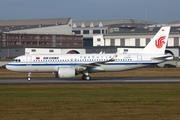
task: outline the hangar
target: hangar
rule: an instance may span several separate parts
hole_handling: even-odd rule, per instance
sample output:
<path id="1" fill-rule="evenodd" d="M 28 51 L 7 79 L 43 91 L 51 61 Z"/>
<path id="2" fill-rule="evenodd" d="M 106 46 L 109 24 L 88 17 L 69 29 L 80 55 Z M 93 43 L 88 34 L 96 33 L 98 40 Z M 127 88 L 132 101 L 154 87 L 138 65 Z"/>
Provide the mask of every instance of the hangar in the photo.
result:
<path id="1" fill-rule="evenodd" d="M 70 18 L 56 18 L 54 19 L 42 19 L 22 20 L 0 20 L 0 46 L 3 47 L 17 46 L 19 47 L 23 46 L 28 47 L 28 46 L 35 47 L 40 47 L 38 46 L 45 47 L 82 47 L 83 45 L 83 40 L 82 35 L 76 35 L 72 34 L 72 19 Z"/>
<path id="2" fill-rule="evenodd" d="M 127 20 L 105 20 L 99 21 L 101 20 L 89 21 L 83 21 L 73 22 L 73 33 L 83 35 L 84 43 L 84 47 L 87 48 L 87 53 L 100 52 L 102 51 L 107 53 L 112 52 L 110 53 L 115 52 L 119 49 L 122 53 L 127 52 L 136 52 L 141 50 L 148 44 L 151 39 L 157 32 L 162 26 L 172 26 L 169 37 L 167 46 L 167 50 L 169 50 L 173 52 L 175 56 L 179 56 L 180 54 L 180 25 L 179 26 L 180 21 L 171 22 L 162 24 L 158 24 L 158 23 L 140 20 L 136 20 L 131 19 Z M 94 46 L 91 49 L 90 46 Z"/>
<path id="3" fill-rule="evenodd" d="M 73 27 L 72 32 L 73 32 L 77 35 L 83 35 L 84 43 L 84 47 L 93 46 L 102 46 L 104 45 L 99 45 L 100 42 L 98 38 L 98 41 L 95 41 L 93 37 L 96 36 L 101 35 L 105 35 L 113 33 L 122 32 L 122 28 L 123 29 L 127 27 L 129 28 L 127 29 L 140 28 L 146 26 L 157 24 L 158 23 L 146 21 L 140 20 L 126 19 L 128 20 L 95 20 L 89 21 L 91 20 L 85 21 L 74 21 L 73 23 Z"/>
<path id="4" fill-rule="evenodd" d="M 173 26 L 171 30 L 170 36 L 168 44 L 168 50 L 173 51 L 175 56 L 179 56 L 180 47 L 179 49 L 180 41 L 179 42 L 180 35 L 180 31 L 179 22 L 173 22 L 162 24 L 158 24 L 158 23 L 140 20 L 135 20 L 131 19 L 127 20 L 106 20 L 78 21 L 74 21 L 70 18 L 56 18 L 52 19 L 46 19 L 24 20 L 0 20 L 0 58 L 2 59 L 9 58 L 13 58 L 20 55 L 25 54 L 36 54 L 40 53 L 45 52 L 49 54 L 56 54 L 57 52 L 62 54 L 71 53 L 98 53 L 102 52 L 109 53 L 114 53 L 118 50 L 122 52 L 136 52 L 140 50 L 149 42 L 151 37 L 158 31 L 161 26 L 169 25 Z M 32 52 L 35 50 L 37 52 Z"/>

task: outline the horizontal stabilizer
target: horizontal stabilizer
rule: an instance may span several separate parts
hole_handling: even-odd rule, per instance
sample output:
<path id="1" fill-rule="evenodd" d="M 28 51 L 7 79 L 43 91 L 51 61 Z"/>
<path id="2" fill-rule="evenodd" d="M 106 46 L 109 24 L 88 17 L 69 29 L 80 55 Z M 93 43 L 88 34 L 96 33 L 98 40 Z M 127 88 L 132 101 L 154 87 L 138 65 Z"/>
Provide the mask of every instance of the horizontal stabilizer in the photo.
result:
<path id="1" fill-rule="evenodd" d="M 153 59 L 158 60 L 172 60 L 174 57 L 171 55 L 163 55 L 165 56 L 161 56 L 153 58 Z"/>

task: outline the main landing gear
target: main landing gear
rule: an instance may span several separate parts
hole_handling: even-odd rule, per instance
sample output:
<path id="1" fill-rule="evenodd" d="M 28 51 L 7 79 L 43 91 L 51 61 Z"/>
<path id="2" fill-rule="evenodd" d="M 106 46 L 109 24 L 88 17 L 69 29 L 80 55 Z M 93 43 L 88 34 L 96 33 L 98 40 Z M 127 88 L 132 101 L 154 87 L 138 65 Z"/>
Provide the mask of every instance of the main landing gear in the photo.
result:
<path id="1" fill-rule="evenodd" d="M 31 80 L 30 76 L 31 78 L 31 71 L 30 73 L 29 71 L 27 80 L 30 81 Z"/>
<path id="2" fill-rule="evenodd" d="M 87 81 L 91 79 L 91 77 L 89 76 L 83 75 L 82 78 L 82 80 L 87 80 Z"/>
<path id="3" fill-rule="evenodd" d="M 91 79 L 91 78 L 86 70 L 83 72 L 82 80 L 87 80 L 87 81 Z"/>

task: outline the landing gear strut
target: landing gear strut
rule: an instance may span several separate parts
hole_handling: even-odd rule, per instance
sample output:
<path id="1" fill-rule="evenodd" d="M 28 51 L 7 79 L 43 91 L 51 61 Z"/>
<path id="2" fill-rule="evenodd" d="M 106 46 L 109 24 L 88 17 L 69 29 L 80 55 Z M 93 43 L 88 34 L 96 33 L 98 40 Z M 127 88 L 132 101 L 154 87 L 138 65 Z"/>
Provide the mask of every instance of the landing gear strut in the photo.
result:
<path id="1" fill-rule="evenodd" d="M 30 81 L 31 80 L 30 76 L 31 78 L 31 71 L 30 73 L 29 71 L 27 80 Z"/>

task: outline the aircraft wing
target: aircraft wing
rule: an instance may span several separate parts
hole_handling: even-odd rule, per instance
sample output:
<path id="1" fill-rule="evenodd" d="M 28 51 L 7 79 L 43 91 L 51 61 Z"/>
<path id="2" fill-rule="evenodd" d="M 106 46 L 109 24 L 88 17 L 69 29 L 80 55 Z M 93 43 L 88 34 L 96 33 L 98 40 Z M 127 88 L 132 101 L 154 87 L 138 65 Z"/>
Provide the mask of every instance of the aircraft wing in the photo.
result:
<path id="1" fill-rule="evenodd" d="M 118 52 L 116 52 L 116 54 L 110 59 L 106 61 L 102 61 L 94 62 L 86 64 L 82 64 L 81 66 L 85 67 L 89 67 L 90 68 L 99 66 L 107 63 L 108 62 L 114 61 L 118 56 Z"/>
<path id="2" fill-rule="evenodd" d="M 87 64 L 83 64 L 80 66 L 87 67 L 95 67 L 99 66 L 103 64 L 107 64 L 106 63 L 111 61 L 100 61 L 102 62 L 98 61 L 100 62 L 95 62 Z"/>

